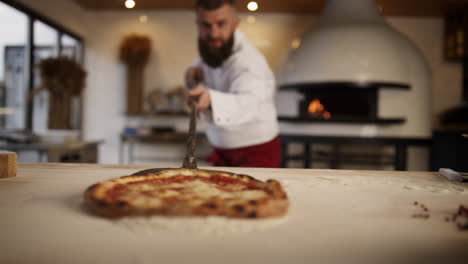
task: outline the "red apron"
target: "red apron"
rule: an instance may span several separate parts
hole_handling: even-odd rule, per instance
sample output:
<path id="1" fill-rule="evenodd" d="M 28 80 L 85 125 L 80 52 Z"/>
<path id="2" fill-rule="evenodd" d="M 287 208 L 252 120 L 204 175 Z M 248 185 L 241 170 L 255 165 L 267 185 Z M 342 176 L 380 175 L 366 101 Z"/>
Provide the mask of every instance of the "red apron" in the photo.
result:
<path id="1" fill-rule="evenodd" d="M 232 149 L 223 149 L 215 148 L 207 160 L 215 166 L 234 167 L 253 167 L 276 168 L 280 168 L 281 156 L 281 151 L 280 138 L 276 137 L 272 141 L 257 145 Z"/>

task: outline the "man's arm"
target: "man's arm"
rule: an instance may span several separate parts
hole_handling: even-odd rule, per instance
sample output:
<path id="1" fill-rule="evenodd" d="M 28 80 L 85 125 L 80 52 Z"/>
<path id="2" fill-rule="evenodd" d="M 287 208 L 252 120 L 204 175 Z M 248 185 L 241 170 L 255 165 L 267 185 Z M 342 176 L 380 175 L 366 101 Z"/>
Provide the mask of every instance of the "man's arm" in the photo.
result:
<path id="1" fill-rule="evenodd" d="M 200 107 L 204 107 L 208 104 L 212 111 L 212 119 L 215 124 L 221 126 L 232 126 L 239 125 L 258 120 L 259 116 L 265 113 L 266 109 L 270 109 L 274 110 L 274 105 L 275 83 L 273 75 L 269 76 L 246 68 L 240 68 L 229 77 L 230 88 L 228 92 L 222 92 L 210 89 L 206 89 L 206 87 L 200 88 L 201 92 L 199 93 L 200 99 L 207 97 L 206 101 L 203 99 L 200 103 Z M 208 92 L 208 96 L 204 95 Z"/>
<path id="2" fill-rule="evenodd" d="M 211 100 L 209 90 L 201 83 L 195 86 L 195 87 L 188 91 L 188 95 L 189 97 L 194 99 L 196 109 L 200 111 L 210 109 L 211 105 Z"/>

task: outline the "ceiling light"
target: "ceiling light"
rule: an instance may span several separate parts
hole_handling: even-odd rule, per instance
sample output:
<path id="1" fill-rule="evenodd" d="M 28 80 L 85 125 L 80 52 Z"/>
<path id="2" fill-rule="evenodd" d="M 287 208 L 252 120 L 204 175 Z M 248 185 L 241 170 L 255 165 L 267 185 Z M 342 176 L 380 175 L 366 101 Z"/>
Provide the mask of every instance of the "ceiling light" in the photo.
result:
<path id="1" fill-rule="evenodd" d="M 139 17 L 139 21 L 142 23 L 147 23 L 148 19 L 148 16 L 146 15 L 142 15 Z"/>
<path id="2" fill-rule="evenodd" d="M 248 24 L 253 24 L 257 21 L 256 20 L 255 16 L 248 16 L 247 19 L 246 18 Z"/>
<path id="3" fill-rule="evenodd" d="M 125 3 L 125 7 L 129 9 L 134 8 L 136 4 L 134 0 L 126 0 Z"/>
<path id="4" fill-rule="evenodd" d="M 258 8 L 258 4 L 254 1 L 252 1 L 247 4 L 247 8 L 249 11 L 253 11 L 252 12 L 257 10 Z"/>
<path id="5" fill-rule="evenodd" d="M 291 48 L 296 49 L 300 47 L 301 43 L 301 39 L 297 38 L 295 39 L 291 42 Z"/>

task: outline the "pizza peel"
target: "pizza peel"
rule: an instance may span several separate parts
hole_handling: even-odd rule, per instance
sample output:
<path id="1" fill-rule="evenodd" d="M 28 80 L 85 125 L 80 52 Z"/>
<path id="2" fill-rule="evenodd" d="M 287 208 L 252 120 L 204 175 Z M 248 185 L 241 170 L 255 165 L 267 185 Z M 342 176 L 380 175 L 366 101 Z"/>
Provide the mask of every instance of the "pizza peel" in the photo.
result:
<path id="1" fill-rule="evenodd" d="M 190 119 L 186 149 L 185 158 L 182 165 L 182 168 L 189 169 L 197 169 L 196 154 L 196 125 L 198 113 L 193 100 L 189 100 L 190 110 Z M 137 172 L 131 175 L 141 175 L 153 173 L 157 173 L 162 171 L 171 170 L 175 168 L 152 168 Z M 197 79 L 199 84 L 203 79 L 199 77 Z"/>

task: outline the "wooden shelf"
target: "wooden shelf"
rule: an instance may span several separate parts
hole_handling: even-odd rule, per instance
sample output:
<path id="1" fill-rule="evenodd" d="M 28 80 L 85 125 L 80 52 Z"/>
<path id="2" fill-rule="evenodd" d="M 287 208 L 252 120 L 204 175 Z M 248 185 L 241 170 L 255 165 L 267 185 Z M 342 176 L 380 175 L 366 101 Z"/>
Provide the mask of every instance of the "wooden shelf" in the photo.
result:
<path id="1" fill-rule="evenodd" d="M 147 117 L 166 116 L 170 116 L 183 117 L 188 116 L 188 113 L 184 111 L 176 111 L 178 112 L 172 111 L 161 111 L 157 112 L 152 112 L 136 113 L 138 114 L 132 113 L 126 113 L 125 115 L 128 117 Z"/>
<path id="2" fill-rule="evenodd" d="M 158 133 L 154 133 L 145 135 L 122 134 L 121 133 L 121 137 L 122 141 L 145 142 L 173 142 L 171 143 L 178 142 L 176 143 L 182 142 L 186 142 L 188 138 L 188 133 L 186 132 L 156 132 Z M 197 137 L 202 138 L 205 136 L 201 133 L 197 133 Z"/>

